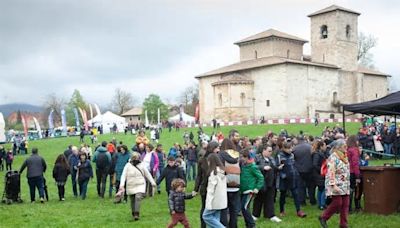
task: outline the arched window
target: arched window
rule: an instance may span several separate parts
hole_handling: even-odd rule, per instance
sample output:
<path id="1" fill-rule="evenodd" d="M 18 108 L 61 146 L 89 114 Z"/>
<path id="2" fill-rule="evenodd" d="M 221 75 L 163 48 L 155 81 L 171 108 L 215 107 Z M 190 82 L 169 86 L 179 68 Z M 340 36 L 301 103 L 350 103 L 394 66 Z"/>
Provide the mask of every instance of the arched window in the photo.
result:
<path id="1" fill-rule="evenodd" d="M 287 57 L 289 60 L 290 54 L 290 50 L 287 50 Z"/>
<path id="2" fill-rule="evenodd" d="M 325 39 L 328 38 L 328 27 L 326 25 L 322 25 L 320 29 L 321 37 L 321 39 Z"/>
<path id="3" fill-rule="evenodd" d="M 255 59 L 257 59 L 258 58 L 258 54 L 256 50 L 254 53 L 255 53 Z"/>
<path id="4" fill-rule="evenodd" d="M 222 104 L 222 94 L 220 93 L 218 95 L 219 105 L 221 108 Z"/>
<path id="5" fill-rule="evenodd" d="M 333 92 L 333 103 L 336 103 L 337 101 L 337 92 Z"/>
<path id="6" fill-rule="evenodd" d="M 351 29 L 350 25 L 346 25 L 346 38 L 348 38 L 349 39 L 351 35 Z"/>
<path id="7" fill-rule="evenodd" d="M 246 98 L 245 93 L 242 92 L 240 95 L 241 103 L 242 106 L 246 105 L 245 104 L 245 100 Z"/>

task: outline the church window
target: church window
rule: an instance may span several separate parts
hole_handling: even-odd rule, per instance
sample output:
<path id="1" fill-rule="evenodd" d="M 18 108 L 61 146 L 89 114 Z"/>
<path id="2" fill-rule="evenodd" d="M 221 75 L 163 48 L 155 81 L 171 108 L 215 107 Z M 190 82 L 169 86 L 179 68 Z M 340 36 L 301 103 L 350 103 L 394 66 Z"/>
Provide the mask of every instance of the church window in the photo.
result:
<path id="1" fill-rule="evenodd" d="M 346 25 L 346 38 L 348 38 L 349 40 L 351 33 L 351 29 L 350 25 Z"/>
<path id="2" fill-rule="evenodd" d="M 321 39 L 325 39 L 328 38 L 328 27 L 326 25 L 322 25 L 320 31 L 321 29 L 320 33 L 321 31 Z"/>
<path id="3" fill-rule="evenodd" d="M 258 57 L 258 54 L 256 50 L 255 52 L 255 59 L 259 58 Z"/>
<path id="4" fill-rule="evenodd" d="M 219 105 L 221 108 L 222 104 L 222 94 L 220 93 L 218 95 Z"/>
<path id="5" fill-rule="evenodd" d="M 266 100 L 266 106 L 269 107 L 270 105 L 270 100 Z"/>
<path id="6" fill-rule="evenodd" d="M 245 93 L 241 93 L 240 96 L 241 101 L 241 105 L 244 106 L 245 104 L 245 97 L 246 99 Z"/>
<path id="7" fill-rule="evenodd" d="M 336 103 L 337 101 L 337 92 L 333 92 L 333 103 Z"/>
<path id="8" fill-rule="evenodd" d="M 290 54 L 290 50 L 287 50 L 287 57 L 289 60 Z"/>
<path id="9" fill-rule="evenodd" d="M 375 96 L 376 94 L 376 98 L 378 98 L 378 94 L 376 92 Z"/>

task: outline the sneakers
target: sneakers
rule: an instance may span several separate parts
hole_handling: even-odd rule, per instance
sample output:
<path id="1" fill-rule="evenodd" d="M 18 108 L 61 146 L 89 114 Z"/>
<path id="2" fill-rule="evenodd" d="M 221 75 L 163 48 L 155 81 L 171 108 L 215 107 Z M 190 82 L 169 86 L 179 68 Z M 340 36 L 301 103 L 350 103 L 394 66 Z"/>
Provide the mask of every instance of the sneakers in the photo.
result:
<path id="1" fill-rule="evenodd" d="M 61 201 L 65 201 L 65 198 L 61 198 Z"/>
<path id="2" fill-rule="evenodd" d="M 285 217 L 286 215 L 286 213 L 284 211 L 280 213 L 280 217 Z"/>
<path id="3" fill-rule="evenodd" d="M 43 205 L 44 201 L 44 198 L 40 198 L 40 201 Z"/>
<path id="4" fill-rule="evenodd" d="M 253 220 L 255 221 L 259 220 L 257 219 L 259 218 L 253 215 L 252 216 Z"/>
<path id="5" fill-rule="evenodd" d="M 282 220 L 276 216 L 272 216 L 274 217 L 270 218 L 270 221 L 277 223 L 283 222 L 282 221 Z"/>
<path id="6" fill-rule="evenodd" d="M 298 211 L 297 214 L 297 216 L 301 218 L 305 218 L 306 216 L 306 214 L 302 211 Z"/>
<path id="7" fill-rule="evenodd" d="M 325 220 L 320 216 L 319 215 L 318 219 L 320 223 L 322 228 L 327 228 L 328 227 L 327 224 L 326 220 Z"/>

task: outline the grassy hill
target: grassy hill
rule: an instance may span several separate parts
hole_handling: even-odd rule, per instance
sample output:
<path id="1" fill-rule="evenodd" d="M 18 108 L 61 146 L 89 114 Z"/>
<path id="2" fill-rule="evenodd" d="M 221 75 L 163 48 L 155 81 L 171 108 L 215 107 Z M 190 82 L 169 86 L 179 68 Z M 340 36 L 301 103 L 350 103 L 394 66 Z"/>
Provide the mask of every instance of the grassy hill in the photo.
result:
<path id="1" fill-rule="evenodd" d="M 21 188 L 24 204 L 5 205 L 0 203 L 0 227 L 125 227 L 129 226 L 142 227 L 165 227 L 170 220 L 164 183 L 162 183 L 162 194 L 151 198 L 147 198 L 142 201 L 141 218 L 138 222 L 132 222 L 129 204 L 113 204 L 110 198 L 101 199 L 97 197 L 95 179 L 91 180 L 88 187 L 88 198 L 84 201 L 73 197 L 70 178 L 66 185 L 66 202 L 58 202 L 57 189 L 52 176 L 52 171 L 56 156 L 64 151 L 69 144 L 79 145 L 79 137 L 69 137 L 43 140 L 30 142 L 29 147 L 38 147 L 40 155 L 44 157 L 48 165 L 46 176 L 50 197 L 50 201 L 43 204 L 38 203 L 30 204 L 28 185 L 25 177 L 26 171 L 22 174 Z M 308 215 L 304 220 L 296 217 L 292 199 L 288 197 L 287 215 L 281 224 L 272 224 L 269 220 L 261 219 L 257 221 L 257 227 L 320 227 L 316 217 L 321 213 L 315 206 L 307 206 L 303 208 Z M 292 125 L 263 125 L 234 127 L 243 135 L 254 137 L 260 135 L 264 135 L 266 131 L 271 130 L 277 132 L 284 128 L 290 133 L 297 134 L 300 130 L 313 135 L 320 135 L 324 126 L 329 124 L 322 124 L 317 127 L 309 124 L 294 124 Z M 365 214 L 352 214 L 349 219 L 350 227 L 398 227 L 400 223 L 400 216 L 396 215 L 386 216 L 381 216 Z M 199 227 L 200 196 L 186 202 L 187 214 L 192 227 Z M 182 135 L 185 129 L 181 129 L 178 133 L 174 131 L 170 133 L 165 130 L 161 135 L 161 142 L 164 146 L 164 150 L 168 151 L 174 142 L 183 143 Z M 130 149 L 134 142 L 135 136 L 131 135 L 117 134 L 119 135 L 103 135 L 99 137 L 99 141 L 105 140 L 109 141 L 114 137 L 119 141 L 123 141 Z M 24 159 L 30 155 L 16 156 L 13 168 L 18 170 Z M 338 215 L 335 215 L 328 224 L 332 227 L 338 227 Z M 348 125 L 348 132 L 356 132 L 359 124 L 353 123 Z M 193 190 L 193 182 L 189 182 L 187 189 L 188 193 Z M 221 127 L 222 132 L 226 134 L 232 127 Z M 239 227 L 244 227 L 243 217 L 239 217 Z M 0 189 L 4 189 L 4 179 L 0 177 Z M 207 133 L 211 132 L 212 128 L 204 128 Z M 373 164 L 383 163 L 381 161 L 374 161 Z M 278 213 L 278 207 L 276 203 L 276 213 Z M 198 130 L 193 128 L 193 134 Z M 90 138 L 85 138 L 88 143 Z M 6 172 L 0 172 L 1 176 Z"/>

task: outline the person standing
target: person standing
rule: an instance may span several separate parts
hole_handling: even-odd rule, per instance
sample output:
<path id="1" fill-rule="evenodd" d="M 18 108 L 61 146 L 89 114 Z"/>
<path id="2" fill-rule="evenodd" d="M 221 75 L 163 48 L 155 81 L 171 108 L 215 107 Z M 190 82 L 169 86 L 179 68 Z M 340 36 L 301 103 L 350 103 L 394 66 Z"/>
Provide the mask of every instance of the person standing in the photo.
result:
<path id="1" fill-rule="evenodd" d="M 293 148 L 293 152 L 295 163 L 296 168 L 299 173 L 300 177 L 299 181 L 298 194 L 300 203 L 306 205 L 307 191 L 309 196 L 311 206 L 316 204 L 315 193 L 315 186 L 313 185 L 312 178 L 312 149 L 311 145 L 306 142 L 303 137 L 299 136 L 301 137 L 297 137 L 298 144 Z"/>
<path id="2" fill-rule="evenodd" d="M 111 164 L 111 157 L 110 153 L 106 150 L 107 142 L 103 141 L 101 146 L 97 148 L 96 152 L 94 153 L 93 160 L 92 160 L 96 165 L 97 190 L 98 195 L 102 198 L 104 198 L 105 191 L 106 187 L 106 182 L 109 171 Z"/>
<path id="3" fill-rule="evenodd" d="M 53 170 L 53 178 L 55 179 L 58 190 L 59 200 L 61 201 L 65 201 L 65 185 L 67 178 L 70 173 L 70 168 L 68 164 L 67 160 L 64 155 L 65 154 L 61 154 L 57 157 Z"/>
<path id="4" fill-rule="evenodd" d="M 353 210 L 352 205 L 352 203 L 354 198 L 355 192 L 357 185 L 361 183 L 360 172 L 359 164 L 360 162 L 360 158 L 361 154 L 359 148 L 359 144 L 356 136 L 354 135 L 350 135 L 352 136 L 349 136 L 346 143 L 347 143 L 347 154 L 349 163 L 350 171 L 350 192 L 349 211 L 351 214 Z M 355 208 L 358 210 L 361 208 Z"/>
<path id="5" fill-rule="evenodd" d="M 159 163 L 158 156 L 155 152 L 154 150 L 154 146 L 151 144 L 147 144 L 145 148 L 146 149 L 146 153 L 143 153 L 141 156 L 141 160 L 143 165 L 149 172 L 152 176 L 154 179 L 155 177 L 158 169 Z M 150 183 L 147 182 L 146 185 L 147 193 L 150 197 L 154 195 L 153 194 L 155 190 Z"/>
<path id="6" fill-rule="evenodd" d="M 35 202 L 35 191 L 36 187 L 38 189 L 41 203 L 44 203 L 44 181 L 43 174 L 46 170 L 47 166 L 45 161 L 42 157 L 38 155 L 38 149 L 36 148 L 32 148 L 32 155 L 28 158 L 25 160 L 20 169 L 20 173 L 21 175 L 25 168 L 27 168 L 27 177 L 30 190 L 31 203 Z"/>
<path id="7" fill-rule="evenodd" d="M 331 202 L 319 218 L 320 223 L 323 228 L 327 228 L 327 222 L 335 213 L 339 211 L 340 215 L 340 227 L 343 228 L 348 227 L 348 223 L 347 218 L 348 218 L 350 187 L 350 167 L 346 151 L 347 148 L 345 140 L 339 139 L 334 143 L 331 154 L 327 160 L 327 171 L 325 183 L 326 193 L 327 197 L 331 197 Z"/>
<path id="8" fill-rule="evenodd" d="M 87 159 L 87 154 L 85 153 L 80 153 L 79 156 L 80 159 L 77 166 L 77 178 L 79 186 L 80 197 L 85 201 L 86 197 L 88 185 L 90 178 L 93 178 L 93 172 L 90 160 Z"/>
<path id="9" fill-rule="evenodd" d="M 70 169 L 72 184 L 73 193 L 76 198 L 78 196 L 77 185 L 77 177 L 76 179 L 77 172 L 77 168 L 79 161 L 80 157 L 79 159 L 78 149 L 76 146 L 72 146 L 71 149 L 72 153 L 68 158 L 68 162 Z"/>
<path id="10" fill-rule="evenodd" d="M 116 163 L 115 168 L 116 180 L 116 184 L 117 192 L 119 187 L 121 182 L 120 183 L 122 173 L 125 166 L 128 163 L 131 156 L 131 154 L 128 150 L 127 146 L 126 145 L 122 145 L 120 148 L 120 152 L 117 152 L 115 155 L 114 154 Z M 124 197 L 125 202 L 128 199 Z"/>
<path id="11" fill-rule="evenodd" d="M 158 179 L 163 171 L 165 167 L 166 156 L 164 152 L 163 151 L 162 144 L 157 144 L 156 150 L 155 151 L 158 157 L 159 163 L 156 175 L 156 179 Z M 159 183 L 157 186 L 157 191 L 159 195 L 161 192 L 161 187 Z"/>
<path id="12" fill-rule="evenodd" d="M 326 159 L 327 158 L 326 153 L 326 145 L 324 141 L 320 140 L 317 140 L 313 145 L 313 151 L 312 155 L 313 163 L 313 167 L 312 176 L 314 185 L 318 188 L 317 197 L 318 209 L 323 210 L 326 206 L 325 183 L 325 176 L 321 176 L 321 167 L 323 163 Z"/>
<path id="13" fill-rule="evenodd" d="M 186 167 L 187 175 L 187 179 L 188 181 L 197 179 L 196 178 L 196 172 L 197 160 L 198 158 L 196 148 L 193 143 L 194 142 L 189 142 L 187 150 L 187 157 L 186 155 L 187 161 L 187 169 Z M 191 177 L 191 171 L 193 172 Z"/>
<path id="14" fill-rule="evenodd" d="M 9 150 L 6 155 L 5 159 L 6 165 L 6 171 L 11 171 L 12 169 L 12 164 L 14 159 L 14 155 L 12 151 L 10 150 Z"/>

